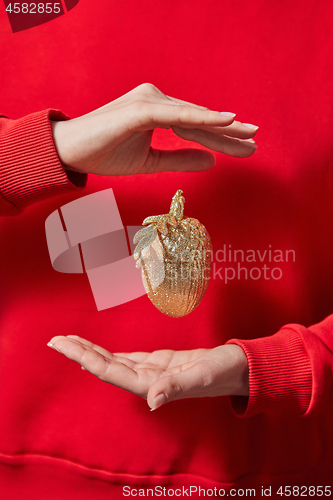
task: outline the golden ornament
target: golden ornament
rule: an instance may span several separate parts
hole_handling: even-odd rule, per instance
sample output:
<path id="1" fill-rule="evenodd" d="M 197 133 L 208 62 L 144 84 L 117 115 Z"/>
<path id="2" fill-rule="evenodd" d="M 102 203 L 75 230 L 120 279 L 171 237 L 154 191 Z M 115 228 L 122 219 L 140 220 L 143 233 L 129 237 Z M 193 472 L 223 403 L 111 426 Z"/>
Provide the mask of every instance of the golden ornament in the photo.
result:
<path id="1" fill-rule="evenodd" d="M 150 300 L 163 313 L 172 317 L 182 317 L 193 311 L 200 303 L 207 289 L 210 277 L 211 261 L 211 241 L 207 230 L 198 220 L 191 218 L 183 219 L 184 201 L 183 192 L 178 190 L 172 200 L 169 214 L 148 217 L 143 221 L 143 225 L 150 224 L 136 233 L 133 240 L 136 245 L 133 258 L 138 259 L 136 266 L 141 269 L 143 284 Z"/>

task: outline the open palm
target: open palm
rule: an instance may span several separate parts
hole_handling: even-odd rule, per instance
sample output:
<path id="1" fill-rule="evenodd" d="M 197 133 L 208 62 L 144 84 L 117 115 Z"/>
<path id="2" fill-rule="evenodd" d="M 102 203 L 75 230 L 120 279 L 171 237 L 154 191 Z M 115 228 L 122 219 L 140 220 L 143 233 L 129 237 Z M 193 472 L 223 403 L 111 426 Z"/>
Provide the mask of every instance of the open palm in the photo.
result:
<path id="1" fill-rule="evenodd" d="M 229 395 L 233 394 L 248 395 L 247 366 L 246 356 L 240 347 L 233 345 L 225 345 L 210 349 L 200 349 L 179 351 L 167 350 L 160 350 L 152 352 L 112 353 L 101 347 L 87 340 L 75 335 L 55 336 L 48 345 L 72 360 L 76 361 L 84 368 L 103 381 L 129 391 L 146 399 L 151 409 L 155 409 L 168 401 L 185 398 Z"/>

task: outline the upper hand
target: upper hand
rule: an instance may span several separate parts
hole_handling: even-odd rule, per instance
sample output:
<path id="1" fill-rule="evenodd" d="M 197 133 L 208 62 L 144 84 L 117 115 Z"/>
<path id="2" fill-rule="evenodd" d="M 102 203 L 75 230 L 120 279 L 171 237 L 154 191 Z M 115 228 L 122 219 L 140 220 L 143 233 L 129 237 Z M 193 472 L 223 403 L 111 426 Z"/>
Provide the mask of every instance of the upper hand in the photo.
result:
<path id="1" fill-rule="evenodd" d="M 75 361 L 101 380 L 136 394 L 146 399 L 151 409 L 156 409 L 166 402 L 184 398 L 232 395 L 249 395 L 247 359 L 242 349 L 236 345 L 224 345 L 211 349 L 199 349 L 182 351 L 160 350 L 154 352 L 112 353 L 101 347 L 75 335 L 53 337 L 48 345 Z"/>
<path id="2" fill-rule="evenodd" d="M 257 147 L 252 139 L 256 133 L 256 127 L 236 122 L 232 113 L 225 115 L 200 106 L 167 96 L 154 86 L 146 83 L 139 86 L 119 98 L 100 108 L 80 117 L 66 121 L 51 122 L 54 141 L 61 161 L 67 170 L 104 175 L 122 175 L 148 173 L 173 170 L 186 171 L 207 170 L 215 165 L 215 156 L 209 151 L 191 148 L 169 151 L 162 151 L 151 148 L 152 135 L 155 128 L 171 129 L 181 138 L 198 143 L 212 150 L 240 158 L 251 156 Z"/>

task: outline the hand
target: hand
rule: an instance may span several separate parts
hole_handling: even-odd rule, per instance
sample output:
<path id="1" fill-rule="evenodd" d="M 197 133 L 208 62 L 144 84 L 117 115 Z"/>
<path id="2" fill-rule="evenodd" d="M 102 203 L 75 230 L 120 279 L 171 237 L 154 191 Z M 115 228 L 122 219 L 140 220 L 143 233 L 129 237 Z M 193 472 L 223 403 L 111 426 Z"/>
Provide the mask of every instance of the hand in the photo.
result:
<path id="1" fill-rule="evenodd" d="M 198 143 L 210 149 L 240 158 L 251 156 L 257 147 L 252 139 L 258 127 L 234 121 L 234 114 L 230 113 L 225 114 L 167 96 L 151 84 L 146 83 L 139 86 L 121 97 L 98 109 L 80 117 L 67 121 L 51 122 L 54 140 L 60 160 L 67 170 L 111 176 L 150 173 L 175 170 L 182 171 L 193 171 L 209 169 L 215 165 L 215 157 L 210 151 L 189 148 L 171 151 L 162 151 L 151 148 L 151 139 L 155 128 L 171 129 L 181 138 Z"/>
<path id="2" fill-rule="evenodd" d="M 248 367 L 246 355 L 239 346 L 231 344 L 221 346 L 211 349 L 199 349 L 183 351 L 161 350 L 150 353 L 145 352 L 123 353 L 112 353 L 101 347 L 75 335 L 53 337 L 48 345 L 69 358 L 79 363 L 84 368 L 103 381 L 129 391 L 146 399 L 151 409 L 155 410 L 167 402 L 179 399 L 198 397 L 208 397 L 230 395 L 241 395 L 248 396 L 249 392 L 248 381 Z"/>

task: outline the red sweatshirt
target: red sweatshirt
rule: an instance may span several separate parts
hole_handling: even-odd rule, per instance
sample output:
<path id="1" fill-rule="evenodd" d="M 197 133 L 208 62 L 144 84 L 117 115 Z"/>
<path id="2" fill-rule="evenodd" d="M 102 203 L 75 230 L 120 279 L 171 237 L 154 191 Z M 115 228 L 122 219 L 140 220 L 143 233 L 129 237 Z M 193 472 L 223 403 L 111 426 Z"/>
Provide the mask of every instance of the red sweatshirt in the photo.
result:
<path id="1" fill-rule="evenodd" d="M 162 2 L 118 2 L 81 0 L 75 8 L 53 22 L 13 35 L 3 8 L 0 14 L 2 113 L 12 119 L 0 117 L 1 266 L 0 381 L 0 499 L 108 499 L 134 495 L 199 497 L 214 491 L 231 496 L 249 496 L 245 490 L 254 488 L 257 497 L 263 496 L 261 487 L 271 488 L 271 498 L 284 498 L 291 487 L 292 496 L 331 496 L 333 453 L 332 401 L 333 331 L 333 211 L 332 206 L 333 110 L 331 61 L 333 6 L 330 1 L 285 2 L 247 1 L 178 2 L 167 6 Z M 214 246 L 213 276 L 202 304 L 190 315 L 177 319 L 161 315 L 145 296 L 125 304 L 98 312 L 85 274 L 60 274 L 51 267 L 45 236 L 45 219 L 56 209 L 74 199 L 112 186 L 124 226 L 139 225 L 146 216 L 166 212 L 176 189 L 183 189 L 186 201 L 185 216 L 198 218 L 208 229 Z M 199 173 L 167 173 L 110 178 L 90 175 L 85 189 L 85 175 L 67 176 L 54 148 L 49 120 L 72 118 L 97 108 L 148 80 L 167 94 L 222 111 L 235 111 L 238 119 L 259 125 L 257 152 L 247 160 L 218 155 L 215 169 Z M 151 413 L 145 400 L 102 382 L 45 345 L 54 335 L 77 334 L 111 351 L 210 348 L 230 341 L 243 347 L 250 365 L 250 397 L 192 399 L 173 402 Z M 184 147 L 184 142 L 165 131 L 156 131 L 153 147 Z"/>

